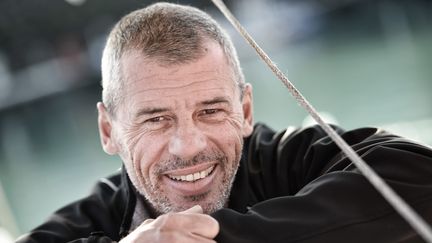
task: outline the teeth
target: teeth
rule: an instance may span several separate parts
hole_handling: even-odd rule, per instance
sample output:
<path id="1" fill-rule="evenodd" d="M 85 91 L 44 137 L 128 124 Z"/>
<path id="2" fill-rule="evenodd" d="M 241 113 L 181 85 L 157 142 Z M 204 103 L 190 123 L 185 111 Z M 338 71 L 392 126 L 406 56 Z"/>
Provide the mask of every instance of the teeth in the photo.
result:
<path id="1" fill-rule="evenodd" d="M 211 167 L 205 170 L 191 174 L 174 176 L 172 175 L 168 175 L 168 177 L 174 180 L 181 181 L 193 182 L 206 177 L 212 172 L 215 166 L 211 166 Z"/>

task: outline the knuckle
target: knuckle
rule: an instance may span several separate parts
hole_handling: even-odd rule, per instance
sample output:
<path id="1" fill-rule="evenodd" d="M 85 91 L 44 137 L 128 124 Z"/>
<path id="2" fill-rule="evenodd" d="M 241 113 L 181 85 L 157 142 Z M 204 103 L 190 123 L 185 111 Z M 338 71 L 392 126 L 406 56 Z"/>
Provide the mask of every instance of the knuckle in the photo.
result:
<path id="1" fill-rule="evenodd" d="M 210 216 L 209 216 L 205 219 L 205 223 L 202 225 L 206 225 L 206 227 L 208 234 L 214 237 L 215 236 L 219 233 L 220 229 L 220 228 L 219 224 L 217 220 Z"/>
<path id="2" fill-rule="evenodd" d="M 171 212 L 163 215 L 162 215 L 158 218 L 159 220 L 159 225 L 164 228 L 168 228 L 172 226 L 177 224 L 178 218 L 176 214 Z"/>
<path id="3" fill-rule="evenodd" d="M 217 220 L 214 219 L 213 223 L 214 221 L 214 227 L 213 225 L 215 234 L 216 236 L 218 234 L 220 230 L 220 226 Z"/>

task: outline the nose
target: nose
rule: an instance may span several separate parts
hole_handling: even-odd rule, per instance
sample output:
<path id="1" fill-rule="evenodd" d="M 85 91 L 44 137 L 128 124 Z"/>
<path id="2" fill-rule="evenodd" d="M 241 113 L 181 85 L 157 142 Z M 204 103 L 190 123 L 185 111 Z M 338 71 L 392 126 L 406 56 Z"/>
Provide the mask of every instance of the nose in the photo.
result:
<path id="1" fill-rule="evenodd" d="M 193 121 L 188 121 L 178 125 L 175 131 L 170 140 L 168 148 L 169 152 L 170 153 L 179 157 L 183 159 L 191 159 L 200 152 L 206 148 L 207 144 L 206 138 L 204 133 L 200 128 L 196 126 Z"/>

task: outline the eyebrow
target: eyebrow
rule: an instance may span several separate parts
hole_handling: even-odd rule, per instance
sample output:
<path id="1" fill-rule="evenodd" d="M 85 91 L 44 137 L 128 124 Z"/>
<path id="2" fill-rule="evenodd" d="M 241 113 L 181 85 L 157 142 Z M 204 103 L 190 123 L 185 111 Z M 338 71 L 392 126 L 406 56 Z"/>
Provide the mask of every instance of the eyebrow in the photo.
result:
<path id="1" fill-rule="evenodd" d="M 135 117 L 137 118 L 141 116 L 146 116 L 153 115 L 159 113 L 165 112 L 169 110 L 168 108 L 156 107 L 152 108 L 141 108 L 137 113 Z M 212 105 L 222 103 L 228 104 L 230 103 L 228 99 L 225 97 L 221 97 L 216 97 L 212 99 L 200 102 L 201 105 Z"/>
<path id="2" fill-rule="evenodd" d="M 135 117 L 137 117 L 137 118 L 141 116 L 150 115 L 151 115 L 167 111 L 169 110 L 166 108 L 143 108 L 141 109 L 137 112 L 137 113 Z"/>
<path id="3" fill-rule="evenodd" d="M 211 105 L 221 103 L 229 104 L 230 102 L 228 101 L 230 100 L 225 97 L 215 97 L 215 98 L 208 100 L 206 100 L 199 103 L 202 105 Z"/>

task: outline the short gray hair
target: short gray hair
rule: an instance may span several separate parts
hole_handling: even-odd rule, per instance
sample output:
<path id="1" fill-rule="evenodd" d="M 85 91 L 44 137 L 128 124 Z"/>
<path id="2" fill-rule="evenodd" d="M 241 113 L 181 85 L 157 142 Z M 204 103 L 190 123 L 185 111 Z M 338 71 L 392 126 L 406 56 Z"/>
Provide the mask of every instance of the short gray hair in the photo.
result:
<path id="1" fill-rule="evenodd" d="M 204 12 L 194 7 L 180 5 L 169 3 L 156 3 L 145 8 L 134 11 L 123 17 L 114 27 L 109 35 L 103 52 L 102 61 L 102 100 L 111 116 L 115 114 L 116 109 L 123 99 L 124 83 L 121 67 L 121 59 L 124 53 L 131 50 L 137 50 L 142 51 L 143 57 L 155 59 L 163 64 L 172 65 L 186 63 L 197 59 L 204 55 L 204 41 L 209 40 L 217 42 L 221 47 L 233 72 L 235 81 L 239 88 L 242 97 L 244 85 L 244 76 L 242 72 L 236 51 L 230 38 L 214 19 Z"/>

